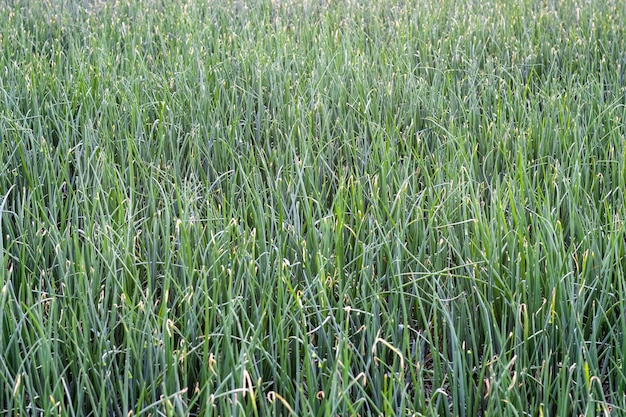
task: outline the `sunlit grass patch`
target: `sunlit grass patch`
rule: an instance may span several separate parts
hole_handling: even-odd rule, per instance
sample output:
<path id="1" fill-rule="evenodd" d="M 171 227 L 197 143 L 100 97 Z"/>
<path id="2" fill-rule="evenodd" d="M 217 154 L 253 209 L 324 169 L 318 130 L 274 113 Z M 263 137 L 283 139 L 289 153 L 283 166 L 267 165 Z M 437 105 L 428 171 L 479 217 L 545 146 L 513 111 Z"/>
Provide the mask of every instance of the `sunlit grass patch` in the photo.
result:
<path id="1" fill-rule="evenodd" d="M 0 4 L 0 410 L 6 414 L 81 415 L 545 415 L 619 415 L 624 409 L 624 228 L 626 64 L 625 13 L 619 2 L 425 2 L 139 1 L 16 1 Z"/>

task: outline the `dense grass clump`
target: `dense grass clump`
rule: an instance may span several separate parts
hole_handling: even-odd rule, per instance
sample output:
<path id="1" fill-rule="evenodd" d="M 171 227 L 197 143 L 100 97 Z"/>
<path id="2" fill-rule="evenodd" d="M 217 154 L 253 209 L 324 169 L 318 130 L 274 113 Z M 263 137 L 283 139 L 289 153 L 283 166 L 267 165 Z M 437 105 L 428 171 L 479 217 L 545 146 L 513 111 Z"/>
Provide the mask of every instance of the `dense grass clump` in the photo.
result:
<path id="1" fill-rule="evenodd" d="M 122 416 L 175 415 L 357 415 L 542 416 L 621 415 L 626 413 L 626 329 L 625 230 L 626 10 L 619 0 L 386 1 L 152 0 L 11 0 L 0 2 L 0 412 L 4 415 Z"/>

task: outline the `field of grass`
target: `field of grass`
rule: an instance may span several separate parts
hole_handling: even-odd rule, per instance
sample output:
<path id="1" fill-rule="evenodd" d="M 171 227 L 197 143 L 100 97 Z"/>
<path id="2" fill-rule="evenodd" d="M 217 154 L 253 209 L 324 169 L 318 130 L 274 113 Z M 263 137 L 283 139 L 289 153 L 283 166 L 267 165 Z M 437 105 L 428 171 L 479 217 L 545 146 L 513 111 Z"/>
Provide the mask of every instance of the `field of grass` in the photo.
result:
<path id="1" fill-rule="evenodd" d="M 2 0 L 0 10 L 0 415 L 88 416 L 235 415 L 355 416 L 359 415 L 530 416 L 626 415 L 626 234 L 625 230 L 626 10 L 619 0 L 285 0 Z"/>

